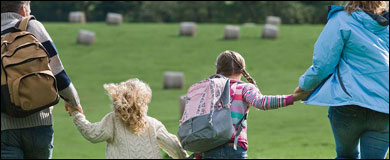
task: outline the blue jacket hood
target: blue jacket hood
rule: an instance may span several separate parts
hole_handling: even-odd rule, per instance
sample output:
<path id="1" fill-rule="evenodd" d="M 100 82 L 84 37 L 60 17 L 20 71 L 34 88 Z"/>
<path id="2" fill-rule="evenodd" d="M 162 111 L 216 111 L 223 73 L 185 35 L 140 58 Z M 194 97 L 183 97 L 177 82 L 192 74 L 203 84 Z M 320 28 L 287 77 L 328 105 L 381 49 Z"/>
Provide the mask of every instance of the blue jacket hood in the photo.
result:
<path id="1" fill-rule="evenodd" d="M 360 10 L 353 12 L 350 16 L 354 19 L 360 23 L 364 25 L 364 27 L 374 32 L 381 31 L 384 29 L 386 29 L 388 25 L 386 25 L 387 26 L 382 26 L 378 21 L 378 19 L 375 19 L 365 12 L 363 11 L 358 11 Z M 328 15 L 327 19 L 329 20 L 334 15 L 338 12 L 343 11 L 344 11 L 344 6 L 341 6 L 333 5 L 328 7 Z M 386 13 L 383 15 L 376 15 L 384 18 L 381 20 L 386 20 L 388 24 L 388 12 L 384 12 Z"/>
<path id="2" fill-rule="evenodd" d="M 345 9 L 343 8 L 345 7 L 341 6 L 331 5 L 333 6 L 328 6 L 328 15 L 327 19 L 329 20 L 333 14 L 337 12 L 342 11 Z"/>

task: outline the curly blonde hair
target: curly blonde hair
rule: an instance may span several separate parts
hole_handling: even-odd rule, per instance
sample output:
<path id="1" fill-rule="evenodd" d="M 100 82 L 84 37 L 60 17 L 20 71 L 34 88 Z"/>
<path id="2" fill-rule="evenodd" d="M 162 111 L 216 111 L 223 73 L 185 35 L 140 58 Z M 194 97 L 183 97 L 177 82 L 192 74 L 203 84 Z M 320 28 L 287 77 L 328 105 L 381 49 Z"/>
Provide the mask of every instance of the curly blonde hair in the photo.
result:
<path id="1" fill-rule="evenodd" d="M 136 78 L 130 79 L 126 81 L 119 84 L 110 83 L 108 84 L 104 84 L 104 87 L 113 102 L 113 110 L 115 111 L 115 115 L 121 119 L 125 124 L 129 125 L 131 133 L 138 135 L 146 128 L 148 124 L 146 118 L 147 109 L 149 104 L 151 100 L 152 92 L 148 84 L 145 83 Z"/>
<path id="2" fill-rule="evenodd" d="M 355 11 L 360 9 L 364 11 L 375 13 L 375 14 L 379 14 L 384 11 L 388 11 L 389 9 L 389 2 L 387 1 L 348 1 L 345 6 L 345 10 L 349 11 L 348 12 L 348 14 L 350 14 Z"/>

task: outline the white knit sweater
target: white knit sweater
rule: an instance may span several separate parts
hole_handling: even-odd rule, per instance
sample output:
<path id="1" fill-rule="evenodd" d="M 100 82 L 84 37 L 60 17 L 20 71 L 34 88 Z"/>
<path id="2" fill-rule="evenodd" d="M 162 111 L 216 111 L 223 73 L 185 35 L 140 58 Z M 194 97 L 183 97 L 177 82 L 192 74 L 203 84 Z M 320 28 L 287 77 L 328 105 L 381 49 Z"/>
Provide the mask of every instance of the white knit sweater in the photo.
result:
<path id="1" fill-rule="evenodd" d="M 85 139 L 93 143 L 107 141 L 106 156 L 107 159 L 161 159 L 160 147 L 170 156 L 175 159 L 179 158 L 182 159 L 188 157 L 187 153 L 182 148 L 178 139 L 175 135 L 169 133 L 161 122 L 154 118 L 148 116 L 147 119 L 150 125 L 145 131 L 138 136 L 129 131 L 129 127 L 124 124 L 121 119 L 115 116 L 114 112 L 109 113 L 99 122 L 91 123 L 86 119 L 84 115 L 76 111 L 72 113 L 73 122 Z"/>

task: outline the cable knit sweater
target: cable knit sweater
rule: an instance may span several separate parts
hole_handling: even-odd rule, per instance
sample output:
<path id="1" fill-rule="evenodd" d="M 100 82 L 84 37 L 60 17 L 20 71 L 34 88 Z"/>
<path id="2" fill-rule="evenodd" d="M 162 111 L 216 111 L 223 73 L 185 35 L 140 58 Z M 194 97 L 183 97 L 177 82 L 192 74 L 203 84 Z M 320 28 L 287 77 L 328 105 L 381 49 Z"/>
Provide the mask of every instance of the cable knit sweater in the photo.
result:
<path id="1" fill-rule="evenodd" d="M 169 133 L 163 124 L 156 119 L 148 116 L 147 120 L 150 125 L 145 131 L 138 136 L 134 134 L 129 130 L 129 126 L 125 125 L 122 120 L 115 116 L 115 112 L 108 113 L 100 122 L 90 123 L 83 114 L 76 111 L 72 113 L 73 122 L 85 139 L 93 143 L 107 141 L 106 154 L 106 159 L 161 159 L 160 147 L 172 157 L 176 159 L 178 158 L 182 159 L 188 157 L 187 153 L 183 149 L 178 139 L 175 135 Z"/>

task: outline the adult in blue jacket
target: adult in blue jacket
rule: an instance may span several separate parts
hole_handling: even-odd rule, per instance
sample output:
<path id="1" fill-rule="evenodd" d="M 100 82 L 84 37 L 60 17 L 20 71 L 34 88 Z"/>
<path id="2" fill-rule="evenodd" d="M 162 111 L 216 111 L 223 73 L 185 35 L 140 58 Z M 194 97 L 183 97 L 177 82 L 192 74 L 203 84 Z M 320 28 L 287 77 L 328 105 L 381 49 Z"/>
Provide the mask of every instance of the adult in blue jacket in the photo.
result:
<path id="1" fill-rule="evenodd" d="M 305 102 L 307 104 L 323 106 L 330 106 L 328 115 L 335 139 L 336 146 L 337 158 L 385 158 L 387 152 L 389 147 L 389 36 L 388 1 L 350 1 L 344 6 L 330 6 L 328 16 L 328 22 L 314 45 L 313 63 L 299 79 L 299 86 L 294 92 L 312 92 Z"/>

